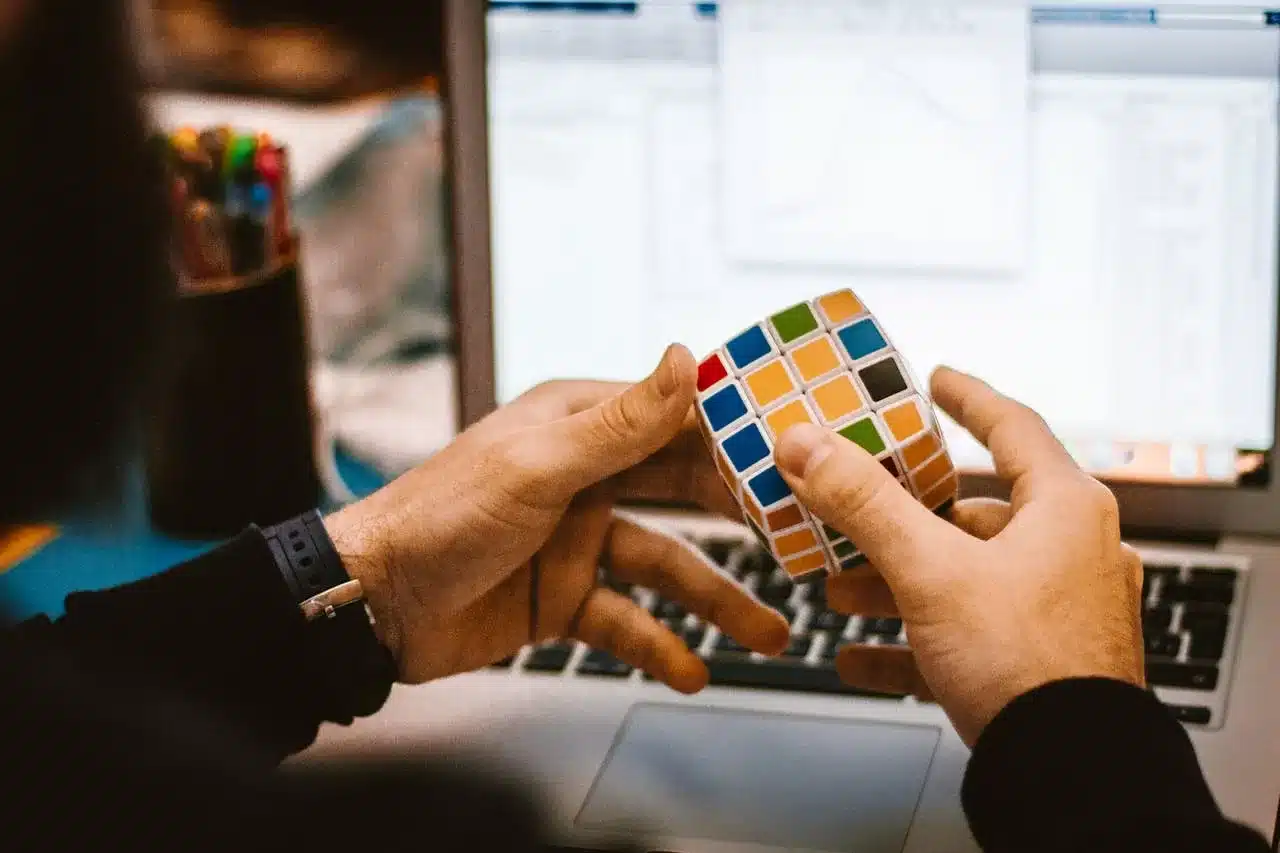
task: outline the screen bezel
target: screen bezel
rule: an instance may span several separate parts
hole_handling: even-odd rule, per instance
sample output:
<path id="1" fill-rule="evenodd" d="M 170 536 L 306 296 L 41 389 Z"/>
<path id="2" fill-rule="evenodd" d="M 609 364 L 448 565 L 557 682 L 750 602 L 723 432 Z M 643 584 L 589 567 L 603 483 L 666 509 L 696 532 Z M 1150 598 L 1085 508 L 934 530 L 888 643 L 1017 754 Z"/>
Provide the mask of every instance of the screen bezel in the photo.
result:
<path id="1" fill-rule="evenodd" d="M 465 429 L 496 408 L 496 393 L 489 174 L 487 32 L 487 3 L 470 0 L 445 0 L 445 70 L 443 90 L 446 121 L 446 180 L 451 248 L 454 321 L 458 367 L 459 429 Z M 1106 480 L 1119 501 L 1124 527 L 1166 537 L 1207 537 L 1230 535 L 1280 536 L 1280 478 L 1272 476 L 1265 487 L 1147 484 Z M 1008 485 L 991 475 L 965 475 L 961 494 L 1008 499 Z M 1273 426 L 1280 437 L 1280 345 L 1276 351 Z M 1277 299 L 1276 318 L 1280 329 L 1280 303 Z"/>

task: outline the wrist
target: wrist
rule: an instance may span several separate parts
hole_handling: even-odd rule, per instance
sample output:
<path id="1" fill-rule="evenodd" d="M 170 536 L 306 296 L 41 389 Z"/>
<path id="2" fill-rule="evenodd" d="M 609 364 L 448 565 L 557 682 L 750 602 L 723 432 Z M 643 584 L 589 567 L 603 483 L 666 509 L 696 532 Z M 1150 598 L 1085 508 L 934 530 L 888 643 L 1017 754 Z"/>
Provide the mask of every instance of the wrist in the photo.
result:
<path id="1" fill-rule="evenodd" d="M 357 504 L 324 517 L 323 523 L 345 569 L 351 578 L 360 582 L 366 602 L 373 616 L 375 632 L 379 641 L 391 654 L 398 664 L 401 658 L 400 648 L 402 633 L 382 537 L 376 524 L 364 517 L 356 510 Z"/>

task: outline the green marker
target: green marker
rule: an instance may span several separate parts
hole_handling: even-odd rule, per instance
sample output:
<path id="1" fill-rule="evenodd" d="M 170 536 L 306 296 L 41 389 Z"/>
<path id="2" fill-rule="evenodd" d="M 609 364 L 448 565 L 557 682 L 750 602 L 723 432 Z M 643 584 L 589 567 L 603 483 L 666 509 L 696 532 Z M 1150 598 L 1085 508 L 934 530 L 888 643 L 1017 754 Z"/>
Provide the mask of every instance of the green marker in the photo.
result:
<path id="1" fill-rule="evenodd" d="M 242 136 L 238 135 L 233 137 L 228 146 L 225 164 L 227 177 L 234 179 L 245 174 L 247 170 L 252 170 L 255 159 L 257 142 L 255 137 L 246 135 Z"/>

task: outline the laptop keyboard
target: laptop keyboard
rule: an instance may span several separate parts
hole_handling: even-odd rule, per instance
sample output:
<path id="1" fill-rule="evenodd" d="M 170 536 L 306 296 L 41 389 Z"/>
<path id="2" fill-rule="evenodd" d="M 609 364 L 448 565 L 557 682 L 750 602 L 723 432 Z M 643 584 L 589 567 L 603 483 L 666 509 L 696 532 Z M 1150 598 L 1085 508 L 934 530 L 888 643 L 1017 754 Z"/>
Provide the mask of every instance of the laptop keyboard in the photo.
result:
<path id="1" fill-rule="evenodd" d="M 697 543 L 711 558 L 786 617 L 792 627 L 791 645 L 776 659 L 753 653 L 680 607 L 641 587 L 615 587 L 632 597 L 680 637 L 707 662 L 712 686 L 833 695 L 872 697 L 888 701 L 912 701 L 899 697 L 873 693 L 843 684 L 833 665 L 839 649 L 849 644 L 906 646 L 907 640 L 901 619 L 849 616 L 828 610 L 823 582 L 796 586 L 755 541 L 708 539 Z M 1183 723 L 1220 726 L 1233 623 L 1242 602 L 1246 574 L 1241 567 L 1196 564 L 1193 554 L 1171 560 L 1145 556 L 1143 623 L 1149 685 Z M 525 650 L 494 668 L 529 673 L 616 680 L 649 678 L 603 652 L 588 649 L 577 643 L 554 643 Z"/>

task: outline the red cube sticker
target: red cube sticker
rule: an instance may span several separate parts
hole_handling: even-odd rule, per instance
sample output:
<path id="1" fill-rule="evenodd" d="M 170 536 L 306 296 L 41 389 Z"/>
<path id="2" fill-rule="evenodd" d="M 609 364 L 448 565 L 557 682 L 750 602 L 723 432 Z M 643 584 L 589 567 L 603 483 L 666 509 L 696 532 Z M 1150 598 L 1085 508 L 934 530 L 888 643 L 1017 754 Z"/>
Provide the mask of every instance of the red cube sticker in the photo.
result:
<path id="1" fill-rule="evenodd" d="M 699 392 L 706 391 L 728 376 L 728 372 L 719 356 L 713 354 L 700 364 L 698 370 L 698 380 L 697 387 Z"/>

